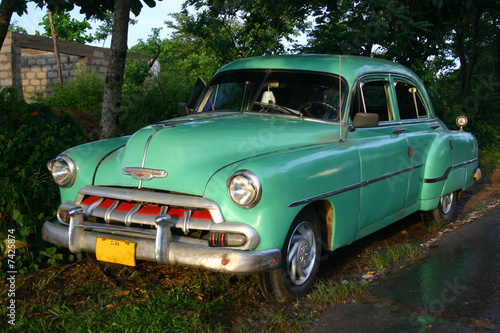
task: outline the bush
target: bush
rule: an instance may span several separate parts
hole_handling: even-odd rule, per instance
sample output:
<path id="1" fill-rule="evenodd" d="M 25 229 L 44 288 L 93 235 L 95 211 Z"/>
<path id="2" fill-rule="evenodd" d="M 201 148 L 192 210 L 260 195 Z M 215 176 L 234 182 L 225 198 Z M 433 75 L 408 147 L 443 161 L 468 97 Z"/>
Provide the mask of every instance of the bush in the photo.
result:
<path id="1" fill-rule="evenodd" d="M 449 128 L 454 129 L 458 128 L 455 122 L 456 117 L 460 115 L 465 115 L 469 120 L 468 125 L 463 129 L 474 134 L 478 140 L 479 146 L 483 148 L 487 147 L 494 148 L 500 146 L 500 101 L 495 93 L 494 86 L 490 83 L 495 81 L 491 78 L 482 76 L 476 76 L 471 87 L 470 93 L 466 96 L 460 95 L 460 81 L 458 77 L 459 72 L 454 72 L 430 85 L 430 91 L 435 111 L 439 117 Z"/>
<path id="2" fill-rule="evenodd" d="M 80 143 L 82 139 L 81 133 L 71 118 L 65 114 L 58 118 L 49 107 L 40 103 L 29 104 L 19 100 L 17 89 L 10 87 L 3 89 L 0 93 L 0 148 L 0 223 L 0 251 L 5 254 L 6 246 L 5 241 L 9 235 L 14 235 L 19 247 L 16 251 L 15 261 L 17 272 L 23 273 L 37 269 L 40 263 L 45 263 L 56 258 L 53 248 L 47 249 L 48 243 L 42 240 L 40 233 L 43 222 L 54 215 L 60 201 L 58 189 L 46 167 L 47 161 L 53 158 L 66 149 Z M 3 258 L 1 274 L 7 270 L 7 258 Z"/>
<path id="3" fill-rule="evenodd" d="M 44 103 L 52 107 L 63 108 L 68 108 L 72 110 L 80 110 L 89 113 L 100 114 L 102 108 L 102 104 L 104 91 L 105 79 L 95 71 L 82 71 L 77 73 L 73 79 L 69 81 L 52 85 L 52 94 L 45 99 Z"/>
<path id="4" fill-rule="evenodd" d="M 132 133 L 143 127 L 152 123 L 173 118 L 179 116 L 177 109 L 178 102 L 188 102 L 190 95 L 194 84 L 180 84 L 176 78 L 166 73 L 160 73 L 156 79 L 152 77 L 145 80 L 144 84 L 130 87 L 124 92 L 120 114 L 120 127 L 127 133 Z"/>

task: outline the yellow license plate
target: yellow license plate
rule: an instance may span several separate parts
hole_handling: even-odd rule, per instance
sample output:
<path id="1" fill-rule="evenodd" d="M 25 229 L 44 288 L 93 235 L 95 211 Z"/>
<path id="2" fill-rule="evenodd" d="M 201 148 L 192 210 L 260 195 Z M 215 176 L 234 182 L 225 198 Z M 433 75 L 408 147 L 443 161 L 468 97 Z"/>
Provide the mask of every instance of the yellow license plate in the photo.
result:
<path id="1" fill-rule="evenodd" d="M 97 260 L 102 261 L 124 265 L 131 266 L 135 266 L 135 248 L 136 244 L 133 242 L 126 241 L 102 237 L 98 237 L 96 240 L 96 256 Z"/>

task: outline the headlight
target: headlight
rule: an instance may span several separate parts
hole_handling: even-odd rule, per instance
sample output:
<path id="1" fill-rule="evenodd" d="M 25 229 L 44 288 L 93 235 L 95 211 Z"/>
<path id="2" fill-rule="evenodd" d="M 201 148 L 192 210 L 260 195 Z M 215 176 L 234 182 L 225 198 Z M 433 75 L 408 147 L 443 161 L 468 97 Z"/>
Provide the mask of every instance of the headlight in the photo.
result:
<path id="1" fill-rule="evenodd" d="M 65 155 L 60 155 L 54 159 L 48 162 L 47 167 L 52 174 L 54 180 L 59 186 L 68 188 L 72 186 L 75 180 L 76 176 L 76 167 L 74 162 L 69 156 Z"/>
<path id="2" fill-rule="evenodd" d="M 253 173 L 247 170 L 239 170 L 228 179 L 227 184 L 230 197 L 234 203 L 245 208 L 251 208 L 255 206 L 260 200 L 262 192 L 260 182 L 257 176 Z"/>

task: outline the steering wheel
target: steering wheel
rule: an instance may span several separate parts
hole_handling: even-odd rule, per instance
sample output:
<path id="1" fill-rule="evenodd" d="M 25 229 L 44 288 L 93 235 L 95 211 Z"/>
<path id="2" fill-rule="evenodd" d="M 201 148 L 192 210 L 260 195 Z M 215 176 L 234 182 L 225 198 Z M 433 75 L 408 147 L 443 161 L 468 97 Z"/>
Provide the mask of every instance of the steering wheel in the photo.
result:
<path id="1" fill-rule="evenodd" d="M 325 120 L 338 120 L 340 115 L 339 110 L 333 106 L 327 103 L 321 102 L 308 102 L 300 106 L 298 110 L 307 114 L 312 117 Z"/>

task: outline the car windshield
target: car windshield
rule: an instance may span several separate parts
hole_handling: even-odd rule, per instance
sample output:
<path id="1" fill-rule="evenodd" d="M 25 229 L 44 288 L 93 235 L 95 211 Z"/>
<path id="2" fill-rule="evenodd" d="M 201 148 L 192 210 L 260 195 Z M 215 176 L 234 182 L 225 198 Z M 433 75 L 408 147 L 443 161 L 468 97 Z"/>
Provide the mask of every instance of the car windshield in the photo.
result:
<path id="1" fill-rule="evenodd" d="M 339 121 L 341 106 L 345 104 L 345 99 L 348 88 L 345 80 L 340 81 L 337 75 L 303 71 L 255 71 L 236 71 L 224 72 L 216 76 L 206 88 L 197 108 L 197 112 L 213 112 L 229 111 L 258 112 L 286 114 L 332 121 Z"/>

